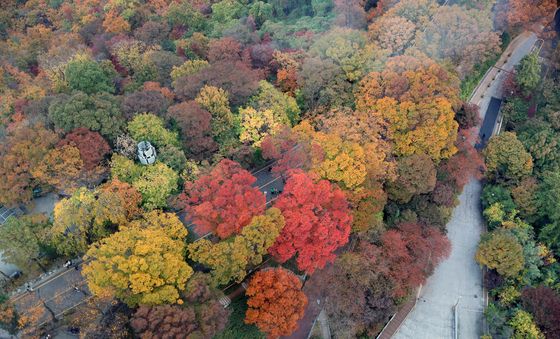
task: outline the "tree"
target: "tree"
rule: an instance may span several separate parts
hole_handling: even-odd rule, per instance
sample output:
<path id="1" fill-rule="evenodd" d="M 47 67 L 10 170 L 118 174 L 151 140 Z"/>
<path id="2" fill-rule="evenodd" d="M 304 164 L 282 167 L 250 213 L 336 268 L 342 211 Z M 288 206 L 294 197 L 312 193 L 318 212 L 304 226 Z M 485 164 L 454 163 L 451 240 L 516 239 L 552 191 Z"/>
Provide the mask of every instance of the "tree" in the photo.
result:
<path id="1" fill-rule="evenodd" d="M 350 106 L 353 100 L 351 93 L 351 83 L 347 81 L 346 75 L 342 69 L 329 59 L 324 60 L 319 57 L 312 57 L 304 60 L 300 70 L 297 75 L 297 83 L 300 88 L 301 97 L 303 98 L 307 109 L 326 108 L 333 107 Z"/>
<path id="2" fill-rule="evenodd" d="M 83 187 L 74 192 L 73 196 L 61 200 L 55 205 L 53 213 L 53 225 L 51 232 L 54 245 L 59 253 L 66 255 L 72 255 L 81 254 L 86 251 L 89 244 L 101 239 L 109 234 L 114 226 L 126 222 L 127 215 L 131 214 L 130 210 L 134 211 L 135 207 L 128 205 L 128 202 L 124 201 L 117 195 L 110 191 L 102 190 L 94 192 L 88 190 Z"/>
<path id="3" fill-rule="evenodd" d="M 302 285 L 298 278 L 291 272 L 281 268 L 262 270 L 254 274 L 246 290 L 246 294 L 249 298 L 247 302 L 249 307 L 246 314 L 245 323 L 250 324 L 254 324 L 262 331 L 271 337 L 276 337 L 282 335 L 290 335 L 297 327 L 297 321 L 303 317 L 305 307 L 307 303 L 307 298 L 301 290 Z"/>
<path id="4" fill-rule="evenodd" d="M 364 159 L 368 178 L 379 180 L 391 179 L 395 177 L 395 161 L 389 157 L 390 147 L 387 142 L 380 137 L 380 127 L 376 120 L 375 116 L 366 112 L 354 111 L 346 109 L 335 109 L 318 117 L 315 121 L 317 128 L 322 132 L 329 135 L 332 142 L 334 136 L 343 140 L 345 145 L 336 146 L 342 149 L 353 147 L 358 144 L 367 155 Z M 322 140 L 317 144 L 322 147 Z"/>
<path id="5" fill-rule="evenodd" d="M 336 28 L 329 31 L 314 42 L 309 51 L 311 57 L 317 57 L 323 60 L 330 60 L 343 71 L 346 80 L 354 84 L 365 75 L 374 69 L 380 69 L 386 58 L 383 52 L 377 49 L 372 45 L 367 43 L 366 35 L 361 31 L 344 28 Z"/>
<path id="6" fill-rule="evenodd" d="M 124 121 L 116 98 L 108 93 L 99 93 L 89 96 L 82 92 L 76 92 L 71 95 L 63 94 L 56 98 L 51 104 L 49 108 L 49 117 L 57 128 L 69 131 L 79 127 L 84 127 L 93 131 L 97 131 L 104 136 L 112 140 L 118 135 L 124 126 Z"/>
<path id="7" fill-rule="evenodd" d="M 121 205 L 124 208 L 126 219 L 129 220 L 133 219 L 140 215 L 142 211 L 140 205 L 142 201 L 142 197 L 140 193 L 133 187 L 126 182 L 122 182 L 117 178 L 113 178 L 112 180 L 107 182 L 99 187 L 99 190 L 109 195 L 113 195 L 117 197 Z"/>
<path id="8" fill-rule="evenodd" d="M 144 167 L 143 168 L 142 172 L 138 178 L 132 182 L 132 186 L 139 191 L 142 195 L 143 206 L 147 209 L 162 208 L 167 206 L 167 199 L 177 188 L 179 178 L 178 174 L 166 165 L 162 163 L 157 163 L 153 165 Z"/>
<path id="9" fill-rule="evenodd" d="M 416 31 L 416 25 L 403 17 L 395 16 L 382 16 L 373 22 L 368 28 L 368 34 L 369 38 L 378 44 L 380 48 L 387 49 L 390 55 L 400 55 L 408 48 L 414 38 Z"/>
<path id="10" fill-rule="evenodd" d="M 533 159 L 535 170 L 541 173 L 548 171 L 553 171 L 560 170 L 560 144 L 558 140 L 558 133 L 552 129 L 548 123 L 541 121 L 532 120 L 519 129 L 518 138 L 524 145 L 527 150 L 531 155 Z"/>
<path id="11" fill-rule="evenodd" d="M 520 62 L 516 67 L 516 81 L 527 94 L 532 91 L 536 88 L 540 81 L 541 71 L 541 66 L 538 57 L 538 53 L 530 53 L 522 58 Z"/>
<path id="12" fill-rule="evenodd" d="M 532 314 L 536 322 L 542 330 L 543 334 L 548 337 L 557 337 L 560 333 L 560 298 L 556 292 L 549 287 L 541 286 L 525 288 L 522 292 L 522 304 L 524 308 Z"/>
<path id="13" fill-rule="evenodd" d="M 457 137 L 457 131 L 458 125 L 454 119 L 454 114 L 450 102 L 442 98 L 437 98 L 433 101 L 416 104 L 407 101 L 398 103 L 393 98 L 382 98 L 373 107 L 373 113 L 378 119 L 379 123 L 385 130 L 382 135 L 393 143 L 394 149 L 394 154 L 400 156 L 407 156 L 424 153 L 430 156 L 436 163 L 453 155 L 457 150 L 454 144 Z"/>
<path id="14" fill-rule="evenodd" d="M 393 288 L 393 297 L 398 298 L 406 296 L 411 289 L 416 287 L 423 283 L 439 262 L 448 256 L 450 252 L 450 244 L 448 239 L 436 228 L 408 222 L 399 224 L 396 229 L 389 230 L 381 236 L 381 249 L 374 246 L 364 249 L 370 259 L 375 263 L 376 269 L 391 280 Z"/>
<path id="15" fill-rule="evenodd" d="M 335 24 L 339 26 L 359 29 L 363 28 L 366 24 L 366 13 L 363 6 L 359 2 L 350 0 L 333 0 L 335 6 L 334 13 L 336 13 Z"/>
<path id="16" fill-rule="evenodd" d="M 478 105 L 466 102 L 463 102 L 461 108 L 457 113 L 455 117 L 461 129 L 469 129 L 475 127 L 479 125 L 481 121 L 479 114 L 479 109 Z"/>
<path id="17" fill-rule="evenodd" d="M 181 136 L 184 148 L 187 150 L 188 154 L 195 158 L 201 160 L 208 157 L 217 150 L 218 146 L 212 137 L 211 123 L 212 115 L 205 109 L 201 108 L 197 102 L 191 100 L 171 106 L 167 112 L 167 116 L 173 120 L 181 130 L 180 136 Z"/>
<path id="18" fill-rule="evenodd" d="M 30 171 L 35 168 L 53 145 L 57 142 L 57 135 L 39 124 L 37 125 L 21 125 L 8 132 L 5 140 L 0 145 L 0 179 L 0 203 L 9 206 L 28 202 L 32 197 L 34 187 L 37 184 Z"/>
<path id="19" fill-rule="evenodd" d="M 510 28 L 518 28 L 536 31 L 540 30 L 541 25 L 545 27 L 553 22 L 553 17 L 551 14 L 556 10 L 556 3 L 552 0 L 530 0 L 526 1 L 520 0 L 508 0 L 507 21 Z"/>
<path id="20" fill-rule="evenodd" d="M 516 277 L 524 267 L 525 261 L 523 255 L 523 249 L 516 238 L 509 231 L 502 229 L 498 229 L 483 236 L 475 256 L 476 261 L 482 265 L 484 265 L 491 269 L 496 269 L 499 274 L 509 278 Z"/>
<path id="21" fill-rule="evenodd" d="M 434 164 L 428 156 L 423 154 L 409 156 L 402 158 L 398 161 L 398 176 L 396 181 L 388 184 L 387 191 L 391 199 L 405 203 L 409 201 L 415 195 L 431 192 L 435 187 L 436 183 L 436 170 Z"/>
<path id="22" fill-rule="evenodd" d="M 312 172 L 317 174 L 321 177 L 328 180 L 339 183 L 343 188 L 350 189 L 356 189 L 365 181 L 367 173 L 366 152 L 358 143 L 345 141 L 337 135 L 318 132 L 314 136 L 311 146 L 316 152 L 313 157 Z"/>
<path id="23" fill-rule="evenodd" d="M 434 61 L 425 57 L 403 56 L 389 58 L 382 72 L 370 72 L 360 81 L 356 90 L 356 106 L 358 110 L 366 111 L 373 106 L 377 100 L 387 97 L 392 98 L 399 102 L 412 102 L 417 104 L 430 101 L 439 98 L 445 99 L 451 103 L 454 109 L 458 110 L 461 106 L 461 101 L 459 97 L 459 78 Z"/>
<path id="24" fill-rule="evenodd" d="M 350 214 L 349 207 L 343 192 L 325 180 L 321 180 L 316 183 L 306 174 L 297 171 L 287 180 L 284 191 L 275 202 L 274 206 L 280 209 L 286 221 L 286 225 L 274 244 L 268 251 L 280 262 L 284 262 L 297 254 L 296 262 L 299 269 L 312 274 L 315 269 L 324 267 L 328 262 L 332 262 L 335 257 L 334 251 L 348 242 L 352 218 Z"/>
<path id="25" fill-rule="evenodd" d="M 226 61 L 219 61 L 212 64 L 208 67 L 202 69 L 195 73 L 180 77 L 176 80 L 174 85 L 177 96 L 182 100 L 190 100 L 195 98 L 201 89 L 206 85 L 222 88 L 228 93 L 233 105 L 240 105 L 258 89 L 258 81 L 262 79 L 262 71 L 251 69 L 245 62 L 241 61 L 230 62 Z"/>
<path id="26" fill-rule="evenodd" d="M 77 128 L 65 136 L 56 146 L 60 147 L 68 145 L 75 147 L 79 150 L 81 160 L 82 160 L 84 169 L 88 171 L 92 170 L 98 166 L 105 157 L 111 150 L 108 144 L 99 133 L 90 131 L 86 128 Z"/>
<path id="27" fill-rule="evenodd" d="M 273 135 L 279 128 L 279 123 L 275 119 L 273 111 L 269 109 L 262 111 L 258 111 L 251 107 L 239 109 L 239 113 L 241 118 L 241 129 L 239 138 L 241 142 L 248 143 L 255 147 L 259 147 L 263 139 L 268 135 Z"/>
<path id="28" fill-rule="evenodd" d="M 143 113 L 135 116 L 128 124 L 128 130 L 132 138 L 139 141 L 148 141 L 152 143 L 157 147 L 162 147 L 168 145 L 179 146 L 178 136 L 176 132 L 171 132 L 165 128 L 163 120 L 155 115 L 150 113 Z"/>
<path id="29" fill-rule="evenodd" d="M 536 202 L 537 213 L 540 217 L 552 222 L 560 222 L 560 211 L 558 208 L 560 193 L 560 172 L 546 172 L 543 176 L 535 195 L 534 198 Z"/>
<path id="30" fill-rule="evenodd" d="M 222 160 L 208 175 L 200 176 L 197 181 L 185 183 L 185 188 L 182 199 L 186 204 L 185 210 L 191 217 L 198 233 L 203 234 L 210 232 L 214 232 L 223 239 L 240 232 L 242 228 L 249 224 L 254 216 L 262 214 L 265 209 L 266 199 L 263 193 L 251 185 L 257 180 L 238 164 L 230 160 Z"/>
<path id="31" fill-rule="evenodd" d="M 519 210 L 521 217 L 525 220 L 529 222 L 533 222 L 537 213 L 537 198 L 536 200 L 538 186 L 536 178 L 528 177 L 520 182 L 516 187 L 512 188 L 512 196 L 515 203 Z"/>
<path id="32" fill-rule="evenodd" d="M 511 132 L 505 132 L 491 138 L 483 152 L 487 169 L 486 175 L 491 179 L 518 182 L 532 173 L 533 163 L 531 155 L 525 149 L 523 145 L 517 138 L 516 134 Z"/>
<path id="33" fill-rule="evenodd" d="M 79 180 L 83 165 L 83 162 L 80 156 L 79 149 L 71 145 L 67 145 L 49 151 L 42 160 L 31 172 L 36 179 L 47 184 L 55 187 L 61 191 L 70 193 L 79 186 Z"/>
<path id="34" fill-rule="evenodd" d="M 433 15 L 438 20 L 430 20 L 425 27 L 417 33 L 415 47 L 431 58 L 442 60 L 449 59 L 456 65 L 459 73 L 464 76 L 470 72 L 476 64 L 484 61 L 500 52 L 500 37 L 493 29 L 493 24 L 489 15 L 480 15 L 482 11 L 473 9 L 469 10 L 457 5 L 451 6 L 438 6 Z"/>
<path id="35" fill-rule="evenodd" d="M 534 322 L 532 316 L 527 312 L 523 310 L 519 309 L 515 313 L 509 323 L 513 328 L 515 332 L 514 333 L 513 338 L 527 338 L 544 339 L 545 337 L 541 332 Z"/>
<path id="36" fill-rule="evenodd" d="M 169 99 L 164 96 L 161 92 L 153 90 L 143 90 L 141 91 L 133 92 L 125 95 L 122 104 L 122 108 L 123 114 L 127 120 L 131 120 L 137 113 L 153 113 L 161 117 L 169 105 Z"/>
<path id="37" fill-rule="evenodd" d="M 108 61 L 97 62 L 81 55 L 67 63 L 64 73 L 66 81 L 71 89 L 83 92 L 87 94 L 91 94 L 101 92 L 106 92 L 113 93 L 115 90 L 113 80 L 117 73 L 113 68 L 111 63 Z"/>
<path id="38" fill-rule="evenodd" d="M 145 214 L 143 218 L 122 226 L 119 231 L 102 240 L 98 245 L 90 248 L 85 256 L 90 262 L 84 266 L 82 274 L 86 277 L 89 289 L 97 296 L 113 296 L 120 299 L 132 307 L 139 304 L 148 305 L 157 305 L 167 303 L 177 303 L 180 299 L 179 292 L 185 289 L 185 284 L 194 271 L 184 260 L 184 240 L 187 235 L 187 230 L 178 218 L 173 214 L 153 211 Z"/>
<path id="39" fill-rule="evenodd" d="M 220 88 L 206 85 L 200 91 L 195 100 L 200 106 L 208 111 L 212 114 L 211 126 L 213 135 L 216 140 L 222 140 L 226 134 L 230 133 L 233 126 L 233 115 L 230 109 L 229 105 L 228 92 Z"/>
<path id="40" fill-rule="evenodd" d="M 211 337 L 224 329 L 230 315 L 230 311 L 222 306 L 218 300 L 224 296 L 221 291 L 209 286 L 209 278 L 206 274 L 196 273 L 188 280 L 182 299 L 187 304 L 156 306 L 140 306 L 132 318 L 130 323 L 136 334 L 143 338 L 160 338 L 168 336 Z"/>
<path id="41" fill-rule="evenodd" d="M 257 93 L 249 99 L 248 105 L 252 107 L 256 110 L 271 110 L 273 113 L 275 121 L 280 124 L 291 126 L 296 124 L 300 119 L 300 109 L 297 104 L 296 100 L 292 97 L 276 89 L 273 85 L 266 81 L 263 80 L 259 82 L 259 88 Z"/>
<path id="42" fill-rule="evenodd" d="M 29 261 L 33 260 L 37 262 L 49 240 L 49 230 L 50 224 L 48 218 L 42 214 L 35 214 L 33 215 L 26 215 L 18 217 L 10 216 L 4 223 L 0 229 L 0 248 L 4 261 L 17 265 L 20 269 L 24 269 L 29 266 Z"/>
<path id="43" fill-rule="evenodd" d="M 356 337 L 365 332 L 373 336 L 395 311 L 395 305 L 391 293 L 392 286 L 390 281 L 378 271 L 373 262 L 361 252 L 349 252 L 343 254 L 330 266 L 324 270 L 313 275 L 306 285 L 316 282 L 324 287 L 325 295 L 324 302 L 331 330 L 336 337 L 345 338 Z"/>
<path id="44" fill-rule="evenodd" d="M 280 211 L 276 208 L 270 208 L 264 216 L 255 216 L 250 223 L 241 230 L 241 234 L 235 236 L 214 244 L 206 239 L 202 239 L 189 245 L 189 257 L 193 260 L 202 264 L 212 269 L 212 282 L 215 286 L 224 285 L 233 280 L 239 283 L 245 278 L 248 269 L 261 263 L 263 257 L 274 243 L 285 223 Z"/>

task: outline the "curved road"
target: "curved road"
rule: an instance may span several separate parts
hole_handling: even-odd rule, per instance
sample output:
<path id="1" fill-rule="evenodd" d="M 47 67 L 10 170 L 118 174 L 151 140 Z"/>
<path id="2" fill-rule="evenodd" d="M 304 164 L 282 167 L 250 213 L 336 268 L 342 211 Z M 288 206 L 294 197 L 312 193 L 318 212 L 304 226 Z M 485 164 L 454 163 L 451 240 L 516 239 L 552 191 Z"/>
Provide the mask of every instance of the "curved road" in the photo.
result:
<path id="1" fill-rule="evenodd" d="M 447 226 L 449 238 L 452 244 L 452 251 L 450 257 L 439 265 L 422 290 L 416 305 L 392 338 L 399 339 L 441 339 L 454 337 L 454 325 L 453 307 L 458 301 L 457 311 L 458 329 L 457 338 L 478 339 L 482 333 L 482 319 L 484 304 L 481 269 L 475 261 L 474 256 L 483 227 L 480 204 L 481 182 L 473 179 L 465 187 L 459 198 L 461 202 L 454 211 L 451 221 Z M 492 68 L 481 82 L 469 101 L 479 105 L 482 120 L 492 97 L 502 98 L 501 85 L 505 77 L 505 72 Z M 495 65 L 510 72 L 518 62 L 531 51 L 537 39 L 533 33 L 524 33 L 513 40 Z"/>

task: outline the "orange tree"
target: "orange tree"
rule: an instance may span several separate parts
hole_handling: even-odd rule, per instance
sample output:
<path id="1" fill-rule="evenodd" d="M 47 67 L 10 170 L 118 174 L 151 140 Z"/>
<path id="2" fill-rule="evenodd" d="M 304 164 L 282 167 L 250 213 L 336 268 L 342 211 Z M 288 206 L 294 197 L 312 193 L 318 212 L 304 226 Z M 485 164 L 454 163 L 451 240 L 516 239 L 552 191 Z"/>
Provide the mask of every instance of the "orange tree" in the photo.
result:
<path id="1" fill-rule="evenodd" d="M 249 307 L 246 314 L 245 322 L 248 324 L 254 324 L 262 331 L 266 333 L 269 337 L 274 338 L 284 335 L 290 335 L 297 327 L 297 321 L 303 317 L 305 307 L 307 303 L 307 298 L 301 290 L 302 284 L 300 281 L 293 273 L 282 268 L 277 268 L 258 271 L 252 278 L 246 291 L 246 294 L 249 298 L 247 302 Z"/>

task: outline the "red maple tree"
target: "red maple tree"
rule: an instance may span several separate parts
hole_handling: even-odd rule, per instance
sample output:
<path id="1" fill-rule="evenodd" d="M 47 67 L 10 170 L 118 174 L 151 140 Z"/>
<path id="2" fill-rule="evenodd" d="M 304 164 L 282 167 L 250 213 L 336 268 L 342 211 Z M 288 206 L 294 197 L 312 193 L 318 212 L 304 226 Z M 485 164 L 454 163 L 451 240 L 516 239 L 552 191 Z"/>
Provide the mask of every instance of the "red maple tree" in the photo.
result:
<path id="1" fill-rule="evenodd" d="M 111 150 L 108 144 L 98 132 L 93 132 L 86 128 L 81 127 L 75 129 L 64 137 L 64 139 L 60 140 L 57 147 L 68 145 L 78 148 L 85 170 L 92 170 L 98 165 Z"/>
<path id="2" fill-rule="evenodd" d="M 302 284 L 300 280 L 291 272 L 282 268 L 259 270 L 252 278 L 246 290 L 246 294 L 249 298 L 247 304 L 249 307 L 246 313 L 245 323 L 254 324 L 263 332 L 267 333 L 269 338 L 275 338 L 281 335 L 290 335 L 297 327 L 297 321 L 303 317 L 305 307 L 307 303 L 307 298 L 301 290 Z"/>
<path id="3" fill-rule="evenodd" d="M 256 182 L 256 178 L 234 161 L 224 159 L 207 175 L 201 176 L 197 181 L 185 183 L 184 193 L 179 197 L 186 205 L 185 210 L 191 217 L 196 229 L 199 234 L 214 232 L 223 239 L 237 233 L 251 221 L 252 217 L 264 213 L 266 201 L 265 195 L 252 185 Z"/>
<path id="4" fill-rule="evenodd" d="M 380 248 L 373 245 L 368 245 L 364 252 L 369 253 L 369 257 L 376 261 L 376 267 L 383 274 L 389 277 L 393 284 L 393 296 L 397 298 L 406 296 L 409 291 L 424 282 L 427 277 L 438 263 L 449 254 L 450 248 L 449 240 L 436 228 L 428 226 L 423 226 L 417 223 L 401 223 L 397 229 L 392 229 L 383 234 L 381 238 L 382 247 Z"/>
<path id="5" fill-rule="evenodd" d="M 352 219 L 347 201 L 343 192 L 325 180 L 321 180 L 316 183 L 305 173 L 298 171 L 293 173 L 287 181 L 283 192 L 276 201 L 275 206 L 281 210 L 286 222 L 285 226 L 274 244 L 268 251 L 279 261 L 283 263 L 298 253 L 296 261 L 298 268 L 312 274 L 315 269 L 324 267 L 328 262 L 332 262 L 335 258 L 334 251 L 348 242 Z"/>

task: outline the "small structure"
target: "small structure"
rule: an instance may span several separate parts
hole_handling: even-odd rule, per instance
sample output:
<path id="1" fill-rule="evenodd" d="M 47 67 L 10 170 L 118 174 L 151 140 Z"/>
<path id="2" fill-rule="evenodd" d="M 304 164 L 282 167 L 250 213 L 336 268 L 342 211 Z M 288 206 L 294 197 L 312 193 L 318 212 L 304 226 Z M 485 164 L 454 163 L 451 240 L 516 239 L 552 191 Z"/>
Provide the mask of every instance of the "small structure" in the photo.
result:
<path id="1" fill-rule="evenodd" d="M 155 162 L 156 158 L 156 151 L 154 147 L 147 141 L 142 141 L 138 143 L 138 157 L 141 163 L 145 165 L 152 164 Z"/>

